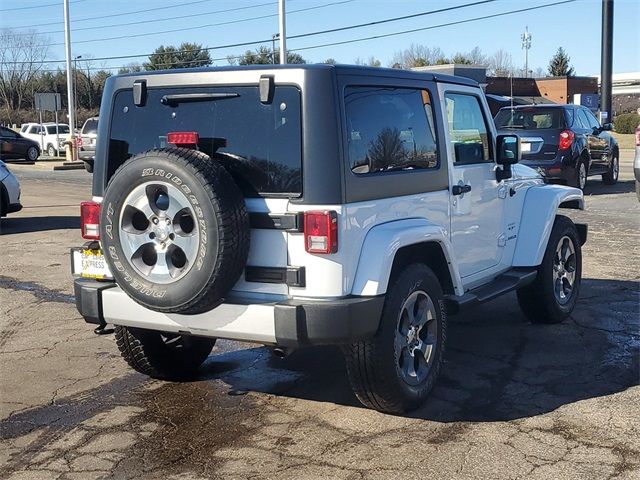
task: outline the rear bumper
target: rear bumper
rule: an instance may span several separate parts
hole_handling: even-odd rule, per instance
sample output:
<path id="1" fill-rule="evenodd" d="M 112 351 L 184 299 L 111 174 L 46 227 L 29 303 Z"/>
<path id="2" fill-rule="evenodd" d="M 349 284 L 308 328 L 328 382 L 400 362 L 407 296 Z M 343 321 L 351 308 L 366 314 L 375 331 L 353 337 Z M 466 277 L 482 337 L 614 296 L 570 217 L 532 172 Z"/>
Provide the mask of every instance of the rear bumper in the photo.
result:
<path id="1" fill-rule="evenodd" d="M 571 183 L 575 181 L 576 175 L 575 164 L 571 158 L 565 155 L 558 155 L 554 160 L 522 160 L 521 163 L 535 170 L 548 180 L 558 180 L 567 183 Z"/>
<path id="2" fill-rule="evenodd" d="M 252 303 L 237 300 L 225 302 L 211 311 L 194 315 L 167 314 L 150 310 L 136 303 L 112 282 L 103 282 L 79 278 L 74 281 L 77 309 L 88 323 L 99 324 L 111 323 L 117 325 L 193 335 L 255 342 L 293 348 L 312 345 L 344 344 L 373 337 L 377 331 L 384 302 L 384 296 L 368 297 L 351 297 L 327 301 L 320 301 L 293 299 L 282 302 Z"/>

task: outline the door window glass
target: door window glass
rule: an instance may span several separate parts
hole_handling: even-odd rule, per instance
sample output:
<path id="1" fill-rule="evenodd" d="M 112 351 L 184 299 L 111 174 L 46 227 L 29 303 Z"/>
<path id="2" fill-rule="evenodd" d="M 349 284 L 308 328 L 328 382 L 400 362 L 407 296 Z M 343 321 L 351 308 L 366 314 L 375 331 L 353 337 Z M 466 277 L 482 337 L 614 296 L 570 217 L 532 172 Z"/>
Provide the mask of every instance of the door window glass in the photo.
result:
<path id="1" fill-rule="evenodd" d="M 478 97 L 472 95 L 452 93 L 447 93 L 445 97 L 449 134 L 453 149 L 455 164 L 468 164 L 492 161 L 491 148 L 487 126 Z"/>
<path id="2" fill-rule="evenodd" d="M 347 127 L 348 153 L 351 170 L 357 174 L 366 174 L 401 170 L 438 169 L 438 156 L 431 98 L 428 91 L 407 88 L 363 87 L 348 87 L 345 91 L 345 107 Z"/>

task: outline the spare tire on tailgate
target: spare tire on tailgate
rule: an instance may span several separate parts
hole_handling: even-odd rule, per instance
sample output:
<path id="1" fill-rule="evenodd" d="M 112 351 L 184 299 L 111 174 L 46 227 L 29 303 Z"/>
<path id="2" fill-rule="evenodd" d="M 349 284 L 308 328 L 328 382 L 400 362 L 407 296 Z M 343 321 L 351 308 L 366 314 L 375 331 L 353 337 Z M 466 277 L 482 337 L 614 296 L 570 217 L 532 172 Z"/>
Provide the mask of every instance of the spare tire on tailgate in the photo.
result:
<path id="1" fill-rule="evenodd" d="M 227 170 L 219 163 L 202 152 L 179 148 L 149 151 L 132 157 L 117 170 L 110 180 L 104 196 L 101 213 L 101 240 L 106 260 L 118 284 L 133 300 L 150 309 L 167 313 L 195 314 L 210 310 L 220 302 L 239 278 L 245 266 L 249 248 L 249 222 L 242 193 Z"/>

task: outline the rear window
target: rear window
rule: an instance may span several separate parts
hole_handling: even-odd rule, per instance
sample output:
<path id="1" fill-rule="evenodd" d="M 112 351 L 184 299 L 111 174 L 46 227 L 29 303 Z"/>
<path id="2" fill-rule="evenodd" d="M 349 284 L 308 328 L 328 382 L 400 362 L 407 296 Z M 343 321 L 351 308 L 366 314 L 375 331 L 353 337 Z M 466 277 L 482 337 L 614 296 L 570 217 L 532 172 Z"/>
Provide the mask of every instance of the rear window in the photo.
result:
<path id="1" fill-rule="evenodd" d="M 87 135 L 92 134 L 96 134 L 97 130 L 98 122 L 96 119 L 90 119 L 85 122 L 85 123 L 83 127 L 82 134 Z"/>
<path id="2" fill-rule="evenodd" d="M 515 109 L 507 108 L 499 111 L 495 119 L 496 128 L 510 128 L 528 130 L 564 128 L 564 124 L 563 109 L 558 108 L 550 109 L 535 109 L 531 108 L 523 109 Z"/>
<path id="3" fill-rule="evenodd" d="M 278 195 L 297 196 L 301 195 L 301 125 L 300 92 L 295 86 L 276 86 L 272 103 L 261 104 L 258 87 L 250 87 L 212 87 L 202 88 L 150 89 L 144 107 L 135 107 L 131 90 L 120 91 L 116 96 L 112 116 L 108 157 L 109 161 L 108 176 L 112 175 L 117 167 L 132 156 L 150 149 L 167 147 L 166 137 L 169 132 L 198 132 L 200 139 L 198 148 L 226 166 L 246 196 Z M 188 102 L 182 101 L 160 103 L 164 95 L 204 94 L 224 94 L 224 98 Z"/>
<path id="4" fill-rule="evenodd" d="M 58 125 L 58 128 L 57 133 L 60 134 L 68 134 L 69 132 L 69 127 L 66 125 Z M 55 135 L 56 133 L 56 128 L 55 124 L 50 126 L 46 126 L 47 133 L 50 135 Z"/>

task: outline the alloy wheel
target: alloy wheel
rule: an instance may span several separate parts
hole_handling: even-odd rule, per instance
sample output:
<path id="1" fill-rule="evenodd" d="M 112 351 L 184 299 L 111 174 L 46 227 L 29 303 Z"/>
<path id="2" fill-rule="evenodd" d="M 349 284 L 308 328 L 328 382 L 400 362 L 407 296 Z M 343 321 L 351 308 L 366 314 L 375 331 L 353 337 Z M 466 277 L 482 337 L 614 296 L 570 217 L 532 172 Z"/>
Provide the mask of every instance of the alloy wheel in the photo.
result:
<path id="1" fill-rule="evenodd" d="M 587 178 L 586 165 L 582 161 L 579 166 L 578 179 L 578 185 L 581 190 L 585 189 Z"/>
<path id="2" fill-rule="evenodd" d="M 174 185 L 149 182 L 139 185 L 128 195 L 121 210 L 119 235 L 122 248 L 126 258 L 136 271 L 151 282 L 163 284 L 171 283 L 183 277 L 195 263 L 200 245 L 198 224 L 192 205 L 184 194 Z"/>
<path id="3" fill-rule="evenodd" d="M 394 348 L 397 370 L 403 380 L 408 384 L 413 386 L 418 385 L 425 380 L 435 360 L 436 349 L 438 340 L 438 325 L 435 306 L 432 300 L 426 292 L 419 290 L 412 293 L 405 301 L 401 309 L 394 340 Z"/>
<path id="4" fill-rule="evenodd" d="M 553 271 L 554 293 L 556 300 L 562 305 L 568 304 L 573 294 L 576 278 L 576 255 L 574 243 L 571 238 L 567 236 L 563 236 L 557 244 L 554 258 Z"/>

